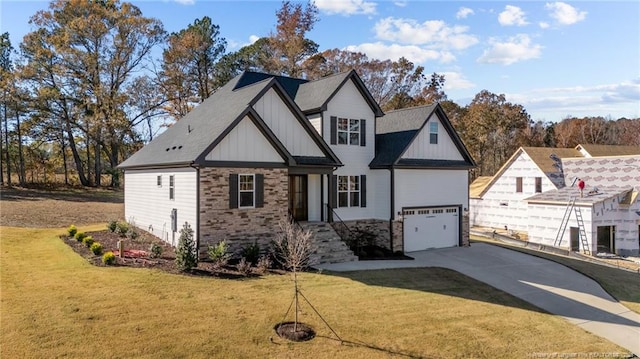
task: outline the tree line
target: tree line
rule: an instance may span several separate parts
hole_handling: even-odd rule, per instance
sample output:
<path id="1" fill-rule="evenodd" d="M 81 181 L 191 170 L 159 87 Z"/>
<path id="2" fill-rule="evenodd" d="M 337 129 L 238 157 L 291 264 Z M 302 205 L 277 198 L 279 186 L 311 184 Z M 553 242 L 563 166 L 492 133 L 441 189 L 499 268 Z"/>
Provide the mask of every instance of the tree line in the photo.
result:
<path id="1" fill-rule="evenodd" d="M 337 73 L 355 69 L 380 105 L 385 111 L 440 102 L 479 165 L 472 175 L 492 175 L 519 146 L 571 147 L 581 143 L 640 145 L 640 119 L 607 119 L 600 117 L 566 118 L 557 123 L 533 122 L 522 105 L 507 102 L 504 95 L 483 90 L 467 105 L 463 107 L 448 99 L 444 89 L 445 75 L 430 73 L 405 58 L 390 60 L 369 59 L 364 53 L 333 49 L 318 52 L 319 44 L 306 37 L 319 20 L 317 7 L 311 2 L 306 4 L 284 1 L 276 13 L 275 31 L 234 52 L 227 52 L 227 43 L 219 27 L 206 15 L 177 32 L 167 33 L 159 20 L 147 17 L 134 5 L 116 0 L 53 0 L 47 10 L 39 11 L 29 19 L 35 29 L 26 35 L 16 49 L 11 43 L 7 32 L 0 36 L 0 117 L 0 182 L 4 184 L 61 182 L 86 186 L 120 186 L 120 174 L 116 166 L 154 137 L 161 128 L 177 121 L 228 81 L 245 70 L 257 71 L 312 80 Z M 160 58 L 153 57 L 157 48 L 162 49 Z"/>

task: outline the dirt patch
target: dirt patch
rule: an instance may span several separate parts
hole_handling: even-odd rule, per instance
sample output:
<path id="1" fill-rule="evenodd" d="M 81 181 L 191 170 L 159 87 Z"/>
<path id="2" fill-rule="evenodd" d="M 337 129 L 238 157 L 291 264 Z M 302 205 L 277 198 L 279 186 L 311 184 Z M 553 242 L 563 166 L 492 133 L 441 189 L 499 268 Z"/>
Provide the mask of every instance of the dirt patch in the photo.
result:
<path id="1" fill-rule="evenodd" d="M 298 322 L 299 323 L 289 322 L 283 322 L 275 326 L 275 330 L 277 334 L 281 337 L 289 340 L 298 342 L 312 340 L 315 336 L 315 332 L 312 327 L 304 323 Z"/>
<path id="2" fill-rule="evenodd" d="M 51 189 L 36 189 L 16 187 L 1 187 L 0 192 L 0 226 L 46 228 L 65 227 L 71 224 L 80 225 L 94 224 L 116 219 L 124 219 L 124 194 L 122 190 L 97 189 L 75 189 L 71 188 Z"/>

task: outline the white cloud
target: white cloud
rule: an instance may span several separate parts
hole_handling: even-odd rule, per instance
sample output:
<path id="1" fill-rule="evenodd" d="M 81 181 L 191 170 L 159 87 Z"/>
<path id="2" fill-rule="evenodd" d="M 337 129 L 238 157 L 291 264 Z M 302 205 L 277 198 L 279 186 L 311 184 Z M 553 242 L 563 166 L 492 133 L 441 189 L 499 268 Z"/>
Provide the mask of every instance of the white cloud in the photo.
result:
<path id="1" fill-rule="evenodd" d="M 447 63 L 455 60 L 455 56 L 447 51 L 439 51 L 431 49 L 426 49 L 413 45 L 404 45 L 394 44 L 388 45 L 380 42 L 374 43 L 366 43 L 358 45 L 347 46 L 344 50 L 365 53 L 368 57 L 383 60 L 389 59 L 394 61 L 402 57 L 404 57 L 415 63 L 423 63 L 432 60 L 436 60 L 443 63 Z"/>
<path id="2" fill-rule="evenodd" d="M 195 0 L 173 0 L 177 3 L 184 5 L 191 5 L 195 4 Z"/>
<path id="3" fill-rule="evenodd" d="M 475 84 L 464 77 L 464 75 L 458 72 L 439 72 L 445 76 L 445 82 L 444 89 L 445 91 L 472 88 L 476 86 Z"/>
<path id="4" fill-rule="evenodd" d="M 502 42 L 494 38 L 489 40 L 491 47 L 483 52 L 483 53 L 477 60 L 477 62 L 484 63 L 494 63 L 508 65 L 518 62 L 535 58 L 537 58 L 541 55 L 542 46 L 537 44 L 533 44 L 527 34 L 520 34 L 510 38 L 506 41 Z"/>
<path id="5" fill-rule="evenodd" d="M 468 17 L 469 15 L 473 15 L 475 11 L 470 8 L 464 7 L 460 7 L 457 13 L 456 14 L 456 18 L 459 19 L 464 19 Z"/>
<path id="6" fill-rule="evenodd" d="M 340 14 L 346 16 L 360 14 L 376 14 L 376 3 L 362 0 L 315 0 L 315 4 L 318 8 L 320 10 L 328 14 Z"/>
<path id="7" fill-rule="evenodd" d="M 556 2 L 554 3 L 547 3 L 545 6 L 546 9 L 550 10 L 550 16 L 555 19 L 558 24 L 563 25 L 571 25 L 586 19 L 587 11 L 580 11 L 572 6 L 563 2 Z"/>
<path id="8" fill-rule="evenodd" d="M 432 20 L 419 23 L 412 19 L 402 19 L 390 17 L 379 20 L 374 27 L 374 30 L 378 39 L 406 44 L 417 45 L 427 45 L 439 48 L 450 48 L 458 50 L 467 48 L 477 43 L 478 39 L 474 36 L 467 33 L 469 27 L 463 26 L 449 26 L 444 21 L 438 20 Z"/>
<path id="9" fill-rule="evenodd" d="M 250 34 L 249 39 L 250 44 L 252 44 L 256 42 L 256 41 L 260 39 L 260 37 L 256 35 L 251 35 Z"/>
<path id="10" fill-rule="evenodd" d="M 553 121 L 558 121 L 569 115 L 578 117 L 589 116 L 601 116 L 605 117 L 611 115 L 615 119 L 620 117 L 635 118 L 640 117 L 640 109 L 637 104 L 640 99 L 640 79 L 613 84 L 604 84 L 600 85 L 534 89 L 526 93 L 508 94 L 510 101 L 522 104 L 535 120 L 542 119 Z"/>
<path id="11" fill-rule="evenodd" d="M 541 21 L 540 23 L 539 21 L 539 27 L 542 29 L 546 29 L 550 27 L 549 23 Z"/>
<path id="12" fill-rule="evenodd" d="M 250 35 L 248 39 L 248 42 L 241 42 L 230 39 L 227 39 L 227 50 L 232 51 L 234 51 L 246 46 L 250 45 L 254 43 L 258 40 L 260 39 L 260 37 L 256 35 Z"/>
<path id="13" fill-rule="evenodd" d="M 409 3 L 408 2 L 404 0 L 402 1 L 394 1 L 394 5 L 398 6 L 399 7 L 407 7 L 405 6 Z"/>
<path id="14" fill-rule="evenodd" d="M 529 24 L 526 20 L 525 14 L 520 7 L 510 5 L 506 5 L 505 10 L 498 15 L 498 20 L 501 25 L 506 26 L 511 26 L 515 25 L 519 26 L 523 26 Z"/>

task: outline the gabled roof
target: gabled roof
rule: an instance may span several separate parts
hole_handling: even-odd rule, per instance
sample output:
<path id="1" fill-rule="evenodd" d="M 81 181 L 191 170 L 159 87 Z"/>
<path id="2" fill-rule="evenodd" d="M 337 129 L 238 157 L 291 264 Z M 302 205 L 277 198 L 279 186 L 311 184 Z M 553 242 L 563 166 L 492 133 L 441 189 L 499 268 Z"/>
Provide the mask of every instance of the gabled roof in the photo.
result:
<path id="1" fill-rule="evenodd" d="M 370 164 L 370 168 L 389 168 L 393 167 L 402 168 L 473 168 L 476 164 L 448 119 L 441 106 L 437 104 L 390 111 L 382 117 L 376 118 L 376 155 Z M 429 118 L 436 113 L 440 121 L 464 160 L 405 159 L 401 157 L 425 126 Z"/>
<path id="2" fill-rule="evenodd" d="M 640 191 L 640 155 L 631 155 L 629 156 L 609 156 L 585 158 L 567 158 L 562 160 L 564 171 L 565 169 L 565 181 L 572 181 L 576 178 L 580 178 L 584 180 L 587 185 L 598 186 L 616 185 L 617 186 L 634 186 Z"/>
<path id="3" fill-rule="evenodd" d="M 579 151 L 584 150 L 586 153 L 585 157 L 617 156 L 634 155 L 640 155 L 640 146 L 629 146 L 607 145 L 583 144 L 579 144 L 574 148 Z"/>
<path id="4" fill-rule="evenodd" d="M 326 110 L 328 104 L 347 81 L 352 80 L 359 91 L 374 113 L 377 118 L 384 114 L 378 104 L 372 96 L 354 69 L 350 71 L 329 76 L 313 81 L 308 82 L 301 84 L 296 94 L 293 98 L 300 108 L 305 113 L 316 113 Z"/>
<path id="5" fill-rule="evenodd" d="M 476 191 L 476 198 L 482 197 L 515 161 L 521 154 L 526 153 L 541 171 L 546 176 L 558 187 L 564 187 L 564 180 L 562 174 L 562 167 L 560 159 L 566 157 L 581 157 L 581 153 L 575 149 L 567 148 L 531 147 L 520 147 L 503 165 L 489 181 L 484 180 L 482 187 Z"/>
<path id="6" fill-rule="evenodd" d="M 246 116 L 250 118 L 283 158 L 283 162 L 293 166 L 300 165 L 276 137 L 251 106 L 271 88 L 278 93 L 326 156 L 326 158 L 318 158 L 313 161 L 318 165 L 341 166 L 341 162 L 312 127 L 279 82 L 269 75 L 260 80 L 255 73 L 243 73 L 230 81 L 202 103 L 124 162 L 119 165 L 120 168 L 175 166 L 184 166 L 203 163 L 207 153 Z M 305 158 L 304 162 L 308 163 L 311 159 Z"/>

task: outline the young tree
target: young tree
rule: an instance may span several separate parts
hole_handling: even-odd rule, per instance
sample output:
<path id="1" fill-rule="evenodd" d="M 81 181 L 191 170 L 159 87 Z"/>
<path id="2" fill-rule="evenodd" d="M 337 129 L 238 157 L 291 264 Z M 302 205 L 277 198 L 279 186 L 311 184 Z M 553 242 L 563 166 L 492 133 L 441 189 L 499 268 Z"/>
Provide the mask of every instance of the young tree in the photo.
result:
<path id="1" fill-rule="evenodd" d="M 292 272 L 294 281 L 295 297 L 294 295 L 295 309 L 294 333 L 297 329 L 299 308 L 299 293 L 297 273 L 310 265 L 311 258 L 314 248 L 312 238 L 312 233 L 301 228 L 288 220 L 283 220 L 279 222 L 279 231 L 276 235 L 272 244 L 275 260 L 279 263 L 286 269 Z"/>
<path id="2" fill-rule="evenodd" d="M 187 271 L 197 266 L 197 250 L 195 241 L 193 235 L 194 232 L 188 222 L 185 222 L 181 230 L 178 245 L 176 249 L 176 254 L 175 263 L 177 268 L 182 271 Z"/>
<path id="3" fill-rule="evenodd" d="M 0 184 L 4 184 L 3 166 L 6 165 L 7 173 L 7 182 L 10 187 L 11 184 L 11 176 L 9 152 L 8 119 L 8 109 L 9 97 L 12 74 L 12 67 L 11 54 L 13 50 L 9 37 L 9 33 L 5 32 L 0 37 L 0 85 L 2 92 L 2 122 L 0 124 Z M 4 158 L 2 133 L 5 135 L 4 142 L 5 140 L 4 148 L 7 152 Z M 2 131 L 2 123 L 4 124 L 4 131 Z"/>

